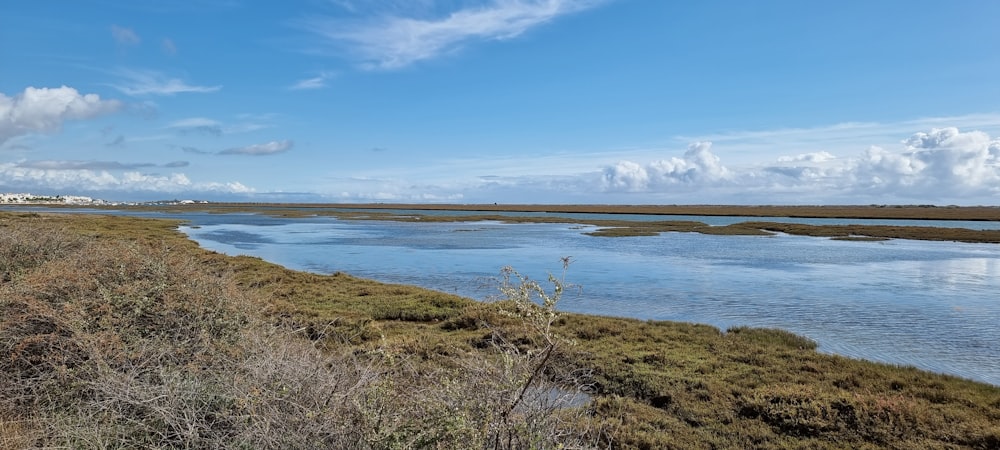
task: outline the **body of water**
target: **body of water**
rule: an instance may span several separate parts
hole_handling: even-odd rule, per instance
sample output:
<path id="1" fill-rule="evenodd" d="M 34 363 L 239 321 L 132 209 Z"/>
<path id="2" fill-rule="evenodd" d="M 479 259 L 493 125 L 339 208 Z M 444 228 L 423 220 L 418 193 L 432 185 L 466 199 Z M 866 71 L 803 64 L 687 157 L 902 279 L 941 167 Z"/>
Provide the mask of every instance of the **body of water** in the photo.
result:
<path id="1" fill-rule="evenodd" d="M 578 287 L 568 291 L 559 307 L 568 311 L 649 319 L 707 323 L 724 329 L 736 325 L 780 327 L 816 340 L 821 351 L 943 372 L 1000 385 L 1000 245 L 900 240 L 859 242 L 796 236 L 712 236 L 693 233 L 668 233 L 652 237 L 602 238 L 581 234 L 593 227 L 562 224 L 505 224 L 496 222 L 428 223 L 341 220 L 322 217 L 288 219 L 249 215 L 217 215 L 198 218 L 182 230 L 204 247 L 228 254 L 250 254 L 291 268 L 321 273 L 343 272 L 387 282 L 412 284 L 485 300 L 494 294 L 486 280 L 496 276 L 506 264 L 533 278 L 543 281 L 549 272 L 560 274 L 562 257 L 571 256 L 573 261 L 565 278 Z M 714 218 L 693 217 L 706 223 Z"/>

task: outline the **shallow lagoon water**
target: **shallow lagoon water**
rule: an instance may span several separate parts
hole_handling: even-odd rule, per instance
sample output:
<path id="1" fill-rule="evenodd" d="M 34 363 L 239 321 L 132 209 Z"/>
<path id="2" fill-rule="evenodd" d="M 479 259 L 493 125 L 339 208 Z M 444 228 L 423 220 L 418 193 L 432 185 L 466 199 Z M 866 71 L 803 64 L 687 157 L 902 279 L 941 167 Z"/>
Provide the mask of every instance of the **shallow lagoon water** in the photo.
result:
<path id="1" fill-rule="evenodd" d="M 796 236 L 714 236 L 691 233 L 668 233 L 651 237 L 600 238 L 581 234 L 593 227 L 567 224 L 507 224 L 495 222 L 434 223 L 342 220 L 324 217 L 289 219 L 250 215 L 191 215 L 192 225 L 182 230 L 206 248 L 229 254 L 252 255 L 295 269 L 324 273 L 343 272 L 380 281 L 412 284 L 485 300 L 494 293 L 488 282 L 506 264 L 535 279 L 544 280 L 549 272 L 561 273 L 560 257 L 571 256 L 573 261 L 565 278 L 578 288 L 569 290 L 559 308 L 569 311 L 645 319 L 699 322 L 724 328 L 741 325 L 783 328 L 816 340 L 821 351 L 917 367 L 1000 385 L 1000 245 L 901 240 L 860 242 Z"/>

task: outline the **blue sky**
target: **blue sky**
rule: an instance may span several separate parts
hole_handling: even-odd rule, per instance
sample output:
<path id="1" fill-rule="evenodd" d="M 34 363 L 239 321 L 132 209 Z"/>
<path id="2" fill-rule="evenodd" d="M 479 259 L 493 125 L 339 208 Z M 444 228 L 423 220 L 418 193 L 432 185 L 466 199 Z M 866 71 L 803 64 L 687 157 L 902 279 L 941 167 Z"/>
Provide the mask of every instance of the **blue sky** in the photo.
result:
<path id="1" fill-rule="evenodd" d="M 65 2 L 43 0 L 0 5 L 0 191 L 87 195 L 112 200 L 184 199 L 329 202 L 728 204 L 999 204 L 1000 196 L 1000 56 L 1000 2 L 981 0 L 807 2 L 803 1 L 505 0 L 308 0 L 277 2 L 238 0 L 98 0 Z"/>

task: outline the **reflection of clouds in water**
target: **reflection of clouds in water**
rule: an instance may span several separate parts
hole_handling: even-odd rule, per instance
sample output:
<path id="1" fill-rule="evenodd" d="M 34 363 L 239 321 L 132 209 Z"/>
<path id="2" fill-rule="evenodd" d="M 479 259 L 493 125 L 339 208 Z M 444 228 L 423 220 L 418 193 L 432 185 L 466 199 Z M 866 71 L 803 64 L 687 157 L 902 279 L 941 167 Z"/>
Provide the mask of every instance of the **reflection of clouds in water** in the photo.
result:
<path id="1" fill-rule="evenodd" d="M 960 258 L 956 259 L 946 259 L 935 261 L 925 261 L 920 263 L 918 268 L 921 275 L 937 283 L 943 283 L 956 287 L 971 285 L 982 285 L 990 280 L 1000 277 L 1000 260 L 989 258 Z"/>

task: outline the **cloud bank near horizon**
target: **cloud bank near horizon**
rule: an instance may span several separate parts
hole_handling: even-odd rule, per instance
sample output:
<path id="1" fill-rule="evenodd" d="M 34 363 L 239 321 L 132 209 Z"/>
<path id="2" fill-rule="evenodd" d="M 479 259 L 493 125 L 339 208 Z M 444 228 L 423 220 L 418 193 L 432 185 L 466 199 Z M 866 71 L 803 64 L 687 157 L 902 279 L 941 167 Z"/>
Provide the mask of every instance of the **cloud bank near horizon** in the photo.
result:
<path id="1" fill-rule="evenodd" d="M 873 145 L 859 155 L 839 157 L 825 151 L 781 156 L 772 162 L 749 168 L 732 169 L 724 165 L 720 158 L 711 152 L 711 142 L 693 143 L 681 158 L 674 157 L 645 163 L 623 160 L 602 169 L 601 188 L 604 192 L 624 192 L 674 198 L 682 195 L 727 193 L 735 198 L 762 199 L 770 197 L 782 203 L 794 202 L 796 198 L 825 198 L 837 201 L 856 199 L 884 199 L 888 201 L 925 200 L 958 203 L 987 200 L 995 204 L 1000 198 L 1000 140 L 980 131 L 963 132 L 953 126 L 917 133 L 900 143 L 903 151 L 893 151 Z"/>
<path id="2" fill-rule="evenodd" d="M 0 189 L 17 192 L 82 194 L 101 193 L 123 197 L 133 197 L 137 195 L 184 194 L 198 193 L 204 195 L 235 194 L 248 195 L 254 193 L 253 189 L 238 182 L 194 182 L 182 173 L 161 174 L 153 173 L 146 173 L 133 169 L 150 166 L 147 164 L 125 165 L 113 162 L 76 162 L 75 164 L 66 162 L 37 162 L 35 163 L 0 163 Z M 117 200 L 121 198 L 106 198 L 110 200 Z"/>

